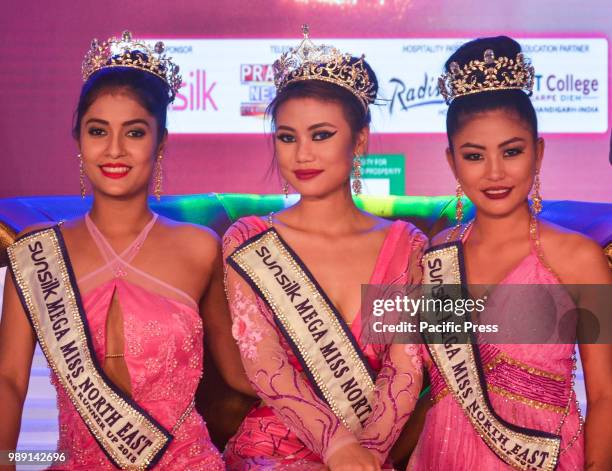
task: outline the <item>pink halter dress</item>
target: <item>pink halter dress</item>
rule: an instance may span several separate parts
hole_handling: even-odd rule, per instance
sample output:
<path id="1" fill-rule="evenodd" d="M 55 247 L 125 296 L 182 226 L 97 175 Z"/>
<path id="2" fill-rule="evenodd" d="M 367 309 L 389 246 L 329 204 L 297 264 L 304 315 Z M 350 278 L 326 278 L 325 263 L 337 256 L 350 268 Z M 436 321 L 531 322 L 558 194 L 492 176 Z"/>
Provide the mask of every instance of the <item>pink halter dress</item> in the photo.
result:
<path id="1" fill-rule="evenodd" d="M 157 214 L 123 253 L 117 255 L 87 214 L 86 215 L 86 225 L 105 262 L 101 267 L 79 279 L 78 284 L 96 357 L 100 365 L 104 364 L 106 352 L 106 319 L 115 294 L 123 319 L 124 341 L 124 358 L 130 377 L 132 399 L 175 437 L 154 469 L 165 470 L 224 470 L 225 466 L 218 451 L 211 442 L 205 423 L 193 406 L 193 399 L 203 371 L 203 328 L 197 304 L 189 295 L 139 269 L 133 262 L 157 219 Z M 66 470 L 89 470 L 115 469 L 90 433 L 53 373 L 52 379 L 57 391 L 59 414 L 59 433 L 58 450 L 67 452 L 68 461 L 52 468 Z"/>
<path id="2" fill-rule="evenodd" d="M 508 422 L 531 429 L 561 435 L 560 455 L 556 471 L 583 470 L 583 438 L 580 415 L 577 408 L 573 389 L 574 343 L 561 343 L 558 338 L 555 343 L 539 344 L 479 344 L 479 348 L 489 396 L 492 407 L 500 417 Z M 423 471 L 442 470 L 466 471 L 479 470 L 495 471 L 513 469 L 495 455 L 478 435 L 449 391 L 441 374 L 432 362 L 425 344 L 423 350 L 431 380 L 431 397 L 434 404 L 427 414 L 424 427 L 407 469 Z M 546 266 L 533 243 L 530 251 L 499 285 L 559 285 L 560 281 L 550 268 Z M 522 300 L 517 300 L 513 289 L 506 287 L 495 300 L 495 312 L 511 312 Z M 561 315 L 574 308 L 574 304 L 569 294 L 561 289 L 553 289 L 556 314 Z M 461 241 L 465 243 L 469 234 L 469 229 Z"/>

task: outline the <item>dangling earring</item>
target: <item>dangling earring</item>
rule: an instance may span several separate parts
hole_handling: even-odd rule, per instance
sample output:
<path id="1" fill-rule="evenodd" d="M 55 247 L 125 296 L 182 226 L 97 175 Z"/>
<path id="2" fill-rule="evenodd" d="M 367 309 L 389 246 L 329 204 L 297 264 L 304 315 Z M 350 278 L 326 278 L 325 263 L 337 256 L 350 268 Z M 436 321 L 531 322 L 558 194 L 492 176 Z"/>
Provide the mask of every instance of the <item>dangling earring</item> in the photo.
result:
<path id="1" fill-rule="evenodd" d="M 159 154 L 156 160 L 155 168 L 154 187 L 154 196 L 159 203 L 162 192 L 163 174 L 162 163 L 163 155 Z"/>
<path id="2" fill-rule="evenodd" d="M 464 194 L 461 185 L 457 179 L 456 194 L 456 223 L 457 227 L 461 225 L 463 221 L 463 198 Z"/>
<path id="3" fill-rule="evenodd" d="M 540 192 L 541 185 L 539 175 L 539 170 L 537 170 L 535 176 L 533 186 L 533 190 L 530 221 L 529 228 L 530 236 L 535 246 L 538 257 L 542 260 L 544 260 L 541 250 L 539 234 L 538 216 L 542 209 L 542 199 Z"/>
<path id="4" fill-rule="evenodd" d="M 540 194 L 541 182 L 540 183 L 539 171 L 537 171 L 535 175 L 533 188 L 532 205 L 532 209 L 533 215 L 537 217 L 537 215 L 541 212 L 542 208 L 542 198 Z"/>
<path id="5" fill-rule="evenodd" d="M 79 160 L 79 173 L 80 191 L 82 199 L 84 199 L 86 194 L 85 178 L 84 165 L 81 153 L 77 154 L 77 156 Z"/>
<path id="6" fill-rule="evenodd" d="M 361 156 L 356 153 L 353 162 L 353 174 L 352 189 L 355 195 L 360 195 L 362 190 L 361 173 Z"/>
<path id="7" fill-rule="evenodd" d="M 289 189 L 289 184 L 286 182 L 284 182 L 282 186 L 282 190 L 285 196 L 285 199 L 288 199 Z"/>

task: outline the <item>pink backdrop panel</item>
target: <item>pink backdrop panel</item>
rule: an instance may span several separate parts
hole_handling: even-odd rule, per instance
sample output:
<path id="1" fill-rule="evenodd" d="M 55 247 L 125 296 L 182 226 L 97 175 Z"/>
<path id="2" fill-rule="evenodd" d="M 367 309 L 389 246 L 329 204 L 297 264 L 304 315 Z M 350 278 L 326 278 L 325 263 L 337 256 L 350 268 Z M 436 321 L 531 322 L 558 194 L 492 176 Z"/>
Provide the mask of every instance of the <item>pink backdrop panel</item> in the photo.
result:
<path id="1" fill-rule="evenodd" d="M 78 192 L 77 150 L 70 134 L 72 118 L 81 84 L 79 65 L 92 37 L 103 39 L 130 28 L 137 36 L 171 38 L 296 38 L 302 23 L 309 22 L 319 37 L 367 38 L 452 37 L 472 37 L 508 33 L 530 37 L 609 37 L 612 32 L 612 3 L 608 0 L 591 0 L 588 4 L 554 0 L 495 2 L 480 0 L 459 3 L 451 0 L 360 1 L 340 6 L 323 1 L 291 0 L 202 2 L 197 0 L 185 0 L 174 2 L 108 0 L 104 2 L 82 1 L 40 2 L 26 0 L 3 4 L 0 20 L 0 59 L 4 69 L 0 77 L 0 139 L 2 143 L 0 175 L 0 197 L 23 195 L 74 194 Z M 227 192 L 280 192 L 280 186 L 276 178 L 266 178 L 271 156 L 269 140 L 263 135 L 171 135 L 167 154 L 166 193 Z M 610 183 L 612 168 L 608 161 L 610 136 L 607 132 L 596 134 L 546 134 L 547 147 L 543 173 L 543 192 L 546 198 L 611 201 Z M 370 152 L 406 154 L 406 193 L 416 195 L 450 194 L 455 187 L 444 158 L 446 139 L 443 134 L 373 134 Z"/>

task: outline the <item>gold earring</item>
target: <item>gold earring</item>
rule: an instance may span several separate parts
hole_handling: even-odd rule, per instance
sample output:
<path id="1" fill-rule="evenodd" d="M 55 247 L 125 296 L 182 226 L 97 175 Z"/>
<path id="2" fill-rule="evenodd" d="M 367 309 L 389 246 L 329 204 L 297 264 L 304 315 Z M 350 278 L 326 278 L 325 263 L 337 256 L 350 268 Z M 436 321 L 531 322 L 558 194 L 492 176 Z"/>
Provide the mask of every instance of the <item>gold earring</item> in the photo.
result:
<path id="1" fill-rule="evenodd" d="M 358 154 L 356 154 L 353 161 L 353 175 L 352 188 L 355 195 L 360 195 L 362 191 L 361 172 L 361 156 Z"/>
<path id="2" fill-rule="evenodd" d="M 80 191 L 82 199 L 84 199 L 86 194 L 85 178 L 84 165 L 81 153 L 77 154 L 77 156 L 79 160 L 79 173 Z"/>
<path id="3" fill-rule="evenodd" d="M 288 199 L 289 189 L 289 184 L 286 182 L 284 182 L 282 186 L 282 190 L 285 196 L 285 199 Z"/>
<path id="4" fill-rule="evenodd" d="M 535 217 L 542 211 L 542 198 L 540 193 L 541 185 L 539 174 L 538 170 L 535 175 L 533 188 L 532 205 L 532 211 Z"/>
<path id="5" fill-rule="evenodd" d="M 464 194 L 461 185 L 457 179 L 456 194 L 456 225 L 459 226 L 463 223 L 463 198 Z"/>
<path id="6" fill-rule="evenodd" d="M 154 196 L 159 203 L 161 196 L 162 192 L 163 176 L 163 172 L 162 163 L 163 155 L 159 154 L 156 160 L 155 168 L 154 187 Z"/>

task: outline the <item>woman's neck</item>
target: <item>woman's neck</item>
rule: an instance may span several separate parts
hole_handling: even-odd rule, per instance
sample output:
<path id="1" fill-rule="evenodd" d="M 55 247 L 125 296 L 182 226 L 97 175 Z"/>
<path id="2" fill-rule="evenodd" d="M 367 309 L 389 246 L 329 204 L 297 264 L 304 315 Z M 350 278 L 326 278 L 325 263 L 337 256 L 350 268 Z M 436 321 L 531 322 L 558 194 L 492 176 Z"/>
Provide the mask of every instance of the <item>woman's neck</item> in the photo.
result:
<path id="1" fill-rule="evenodd" d="M 504 244 L 511 241 L 526 239 L 529 237 L 529 228 L 531 217 L 529 206 L 525 203 L 509 214 L 501 217 L 488 215 L 484 213 L 477 212 L 470 235 L 470 242 L 477 244 L 483 244 L 495 246 Z"/>
<path id="2" fill-rule="evenodd" d="M 139 231 L 151 220 L 152 214 L 147 202 L 147 195 L 145 194 L 122 199 L 115 198 L 104 195 L 94 195 L 93 203 L 90 213 L 90 217 L 96 225 L 105 235 L 116 236 L 128 235 Z"/>
<path id="3" fill-rule="evenodd" d="M 339 190 L 321 197 L 302 197 L 296 205 L 286 211 L 285 217 L 281 217 L 287 224 L 297 229 L 315 233 L 331 235 L 339 235 L 361 229 L 364 221 L 363 213 L 355 206 L 349 189 L 343 186 Z"/>

